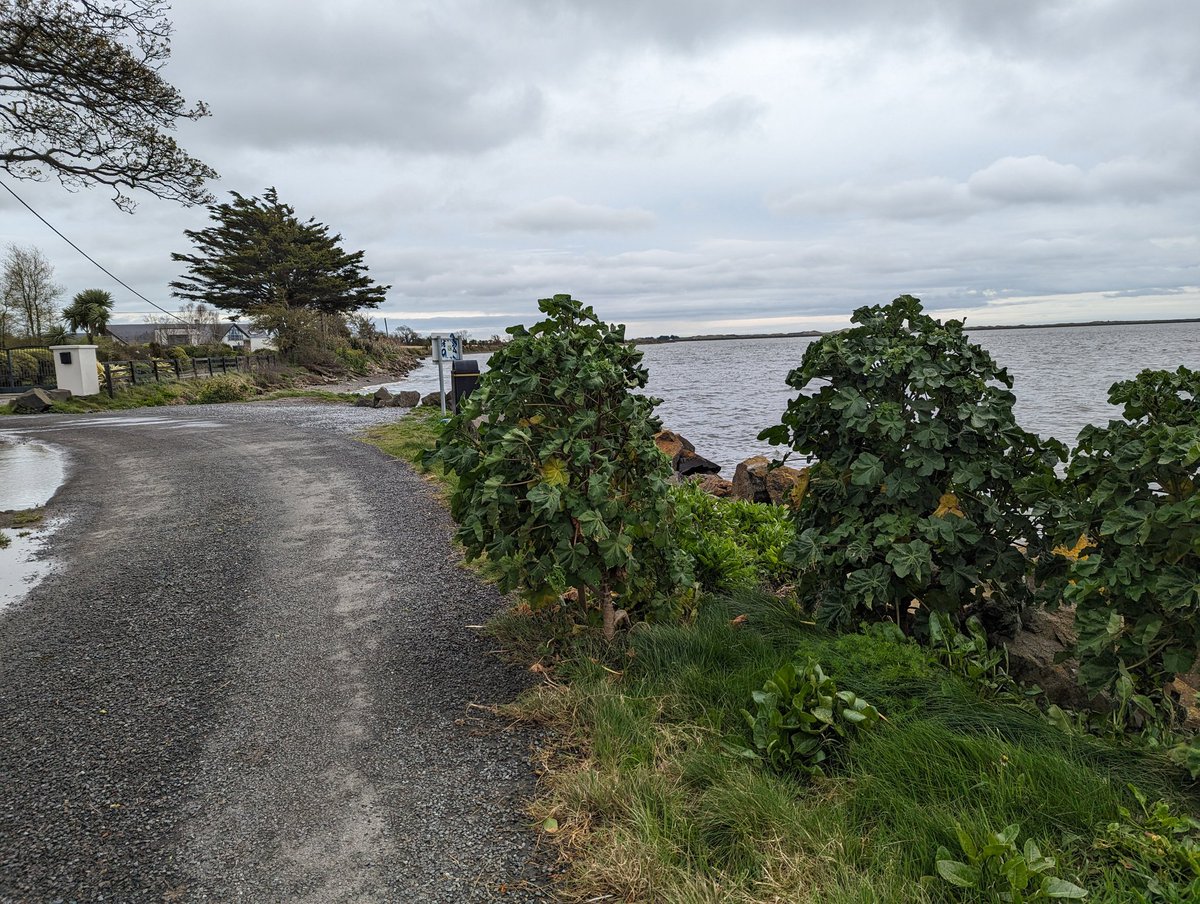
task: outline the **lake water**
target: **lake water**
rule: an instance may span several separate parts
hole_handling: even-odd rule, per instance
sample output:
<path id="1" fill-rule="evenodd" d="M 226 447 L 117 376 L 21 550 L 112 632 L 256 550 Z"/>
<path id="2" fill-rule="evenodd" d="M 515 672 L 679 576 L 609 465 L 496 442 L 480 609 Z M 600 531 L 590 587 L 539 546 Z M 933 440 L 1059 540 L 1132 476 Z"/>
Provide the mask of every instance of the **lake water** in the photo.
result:
<path id="1" fill-rule="evenodd" d="M 1026 429 L 1071 443 L 1086 423 L 1103 423 L 1119 412 L 1107 403 L 1107 387 L 1146 368 L 1173 369 L 1182 364 L 1200 370 L 1200 323 L 973 331 L 970 336 L 1013 375 L 1017 418 Z M 736 463 L 754 454 L 775 455 L 779 450 L 755 439 L 759 430 L 777 423 L 794 391 L 784 384 L 787 372 L 797 365 L 811 338 L 699 341 L 643 346 L 644 360 L 650 372 L 649 393 L 664 400 L 658 411 L 665 426 L 691 439 L 699 452 L 722 466 L 724 475 L 730 478 Z M 437 368 L 429 361 L 396 387 L 429 391 L 437 389 Z"/>

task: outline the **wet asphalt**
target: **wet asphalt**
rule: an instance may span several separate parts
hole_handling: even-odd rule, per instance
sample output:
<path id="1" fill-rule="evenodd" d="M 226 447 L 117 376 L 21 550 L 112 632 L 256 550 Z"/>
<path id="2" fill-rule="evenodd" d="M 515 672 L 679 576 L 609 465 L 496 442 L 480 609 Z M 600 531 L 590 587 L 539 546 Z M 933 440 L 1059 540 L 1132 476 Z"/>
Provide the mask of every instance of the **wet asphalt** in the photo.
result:
<path id="1" fill-rule="evenodd" d="M 0 434 L 58 444 L 68 452 L 68 478 L 49 508 L 67 521 L 49 544 L 57 566 L 22 602 L 0 613 L 0 902 L 440 902 L 549 900 L 553 897 L 522 803 L 533 794 L 532 736 L 479 708 L 512 700 L 527 683 L 527 673 L 498 659 L 474 629 L 504 604 L 498 594 L 463 568 L 450 541 L 452 524 L 422 476 L 352 438 L 363 426 L 400 417 L 402 412 L 294 402 L 151 409 L 110 415 L 3 418 Z"/>

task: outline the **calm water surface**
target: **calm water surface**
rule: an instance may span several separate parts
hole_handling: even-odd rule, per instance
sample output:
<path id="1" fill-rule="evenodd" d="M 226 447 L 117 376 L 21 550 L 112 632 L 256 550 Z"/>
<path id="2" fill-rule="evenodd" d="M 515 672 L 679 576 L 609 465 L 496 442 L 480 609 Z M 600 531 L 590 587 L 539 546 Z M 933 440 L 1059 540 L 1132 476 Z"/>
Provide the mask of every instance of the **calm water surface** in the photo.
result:
<path id="1" fill-rule="evenodd" d="M 66 477 L 65 454 L 57 447 L 37 442 L 17 442 L 0 436 L 0 511 L 19 510 L 46 505 Z M 48 538 L 58 524 L 44 522 L 29 529 L 9 529 L 5 531 L 9 544 L 0 550 L 0 610 L 23 597 L 27 591 L 51 569 L 51 562 L 43 556 Z"/>
<path id="2" fill-rule="evenodd" d="M 1071 443 L 1085 424 L 1105 422 L 1118 411 L 1107 403 L 1107 388 L 1115 381 L 1131 377 L 1144 368 L 1171 369 L 1183 365 L 1200 370 L 1200 323 L 1027 329 L 971 332 L 971 339 L 989 351 L 1013 375 L 1017 417 L 1024 428 Z M 700 453 L 722 465 L 725 476 L 730 477 L 736 463 L 754 454 L 774 455 L 778 450 L 755 439 L 759 430 L 776 423 L 795 392 L 784 383 L 788 371 L 797 365 L 811 338 L 706 341 L 644 346 L 644 360 L 650 372 L 649 393 L 664 400 L 658 411 L 665 426 L 691 439 Z M 397 388 L 437 389 L 437 367 L 429 362 Z"/>

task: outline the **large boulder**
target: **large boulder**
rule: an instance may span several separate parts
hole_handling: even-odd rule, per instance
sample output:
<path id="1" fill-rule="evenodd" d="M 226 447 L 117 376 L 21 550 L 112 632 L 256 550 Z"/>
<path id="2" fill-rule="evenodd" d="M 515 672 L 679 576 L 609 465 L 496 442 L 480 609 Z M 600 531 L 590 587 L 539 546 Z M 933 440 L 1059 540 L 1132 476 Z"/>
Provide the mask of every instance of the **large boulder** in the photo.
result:
<path id="1" fill-rule="evenodd" d="M 34 388 L 14 397 L 12 404 L 12 410 L 17 413 L 40 413 L 48 410 L 54 401 L 46 391 L 40 388 Z"/>
<path id="2" fill-rule="evenodd" d="M 673 458 L 672 464 L 675 472 L 682 477 L 686 477 L 696 474 L 716 474 L 721 470 L 721 466 L 686 448 L 680 448 Z"/>
<path id="3" fill-rule="evenodd" d="M 55 402 L 62 402 L 69 401 L 73 396 L 71 390 L 67 389 L 51 389 L 44 392 Z"/>
<path id="4" fill-rule="evenodd" d="M 439 391 L 432 391 L 422 398 L 420 404 L 423 406 L 440 406 L 441 402 L 441 395 Z M 447 400 L 447 404 L 451 403 L 449 397 Z"/>
<path id="5" fill-rule="evenodd" d="M 373 397 L 364 394 L 356 396 L 353 403 L 355 407 L 373 408 L 375 404 Z"/>
<path id="6" fill-rule="evenodd" d="M 728 498 L 732 495 L 733 487 L 732 482 L 713 473 L 699 475 L 693 481 L 697 487 L 715 497 L 720 498 Z"/>
<path id="7" fill-rule="evenodd" d="M 669 430 L 665 430 L 656 434 L 654 438 L 657 446 L 668 458 L 674 460 L 681 450 L 685 450 L 689 452 L 695 452 L 695 446 L 685 438 Z"/>
<path id="8" fill-rule="evenodd" d="M 1076 637 L 1073 621 L 1075 612 L 1071 606 L 1052 611 L 1038 611 L 1026 615 L 1024 625 L 1012 639 L 1005 641 L 1008 658 L 1008 670 L 1012 677 L 1026 684 L 1036 684 L 1043 690 L 1048 700 L 1061 706 L 1074 709 L 1105 709 L 1105 701 L 1089 699 L 1089 694 L 1078 682 L 1078 668 L 1074 662 L 1056 662 L 1057 656 L 1073 649 Z"/>
<path id="9" fill-rule="evenodd" d="M 391 392 L 385 387 L 380 387 L 373 393 L 373 407 L 389 407 L 393 397 Z"/>
<path id="10" fill-rule="evenodd" d="M 808 469 L 797 469 L 787 466 L 779 466 L 768 470 L 765 479 L 766 488 L 769 499 L 773 504 L 790 506 L 798 504 L 798 500 L 792 497 L 799 487 L 801 493 L 807 488 L 808 476 Z"/>
<path id="11" fill-rule="evenodd" d="M 393 394 L 391 402 L 392 407 L 409 408 L 413 408 L 420 404 L 421 398 L 419 392 L 410 390 L 408 391 L 400 391 Z"/>
<path id="12" fill-rule="evenodd" d="M 770 459 L 760 455 L 751 457 L 737 465 L 732 482 L 732 494 L 734 498 L 755 502 L 770 503 L 771 499 L 767 486 L 767 475 L 770 465 Z"/>

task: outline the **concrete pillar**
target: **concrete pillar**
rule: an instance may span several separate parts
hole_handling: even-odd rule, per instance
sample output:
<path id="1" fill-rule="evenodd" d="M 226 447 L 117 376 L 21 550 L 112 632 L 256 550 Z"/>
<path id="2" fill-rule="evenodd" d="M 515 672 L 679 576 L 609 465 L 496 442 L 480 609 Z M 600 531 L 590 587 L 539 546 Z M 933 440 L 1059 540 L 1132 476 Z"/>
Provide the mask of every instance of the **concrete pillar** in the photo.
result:
<path id="1" fill-rule="evenodd" d="M 99 394 L 100 390 L 97 366 L 97 345 L 57 345 L 50 347 L 54 359 L 58 389 L 68 389 L 75 396 L 89 396 Z"/>

